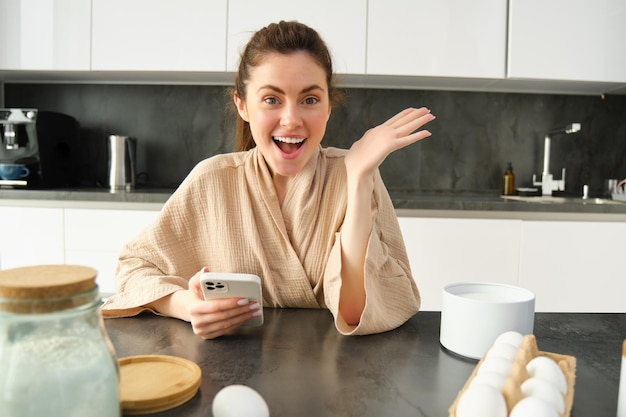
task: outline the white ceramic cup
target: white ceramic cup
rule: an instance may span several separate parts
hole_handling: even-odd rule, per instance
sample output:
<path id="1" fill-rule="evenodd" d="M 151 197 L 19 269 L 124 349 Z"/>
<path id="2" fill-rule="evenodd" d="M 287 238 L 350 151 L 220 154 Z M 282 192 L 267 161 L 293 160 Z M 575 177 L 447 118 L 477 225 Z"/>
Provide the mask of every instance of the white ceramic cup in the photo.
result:
<path id="1" fill-rule="evenodd" d="M 440 336 L 440 342 L 443 347 L 452 352 L 471 359 L 480 359 L 493 344 L 498 336 L 507 331 L 516 331 L 524 335 L 533 333 L 534 325 L 534 317 L 535 295 L 530 291 L 523 288 L 505 284 L 482 282 L 454 283 L 443 288 Z"/>

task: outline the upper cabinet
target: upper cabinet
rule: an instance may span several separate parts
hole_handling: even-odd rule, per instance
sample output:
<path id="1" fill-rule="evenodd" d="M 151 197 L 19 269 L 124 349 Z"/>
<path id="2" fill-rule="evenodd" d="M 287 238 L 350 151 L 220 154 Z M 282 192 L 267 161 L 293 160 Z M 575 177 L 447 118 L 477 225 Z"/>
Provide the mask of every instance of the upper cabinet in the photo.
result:
<path id="1" fill-rule="evenodd" d="M 509 34 L 508 77 L 514 78 L 612 82 L 626 83 L 626 3 L 622 0 L 549 0 L 509 0 Z"/>
<path id="2" fill-rule="evenodd" d="M 328 45 L 332 55 L 336 73 L 365 74 L 365 54 L 367 7 L 367 0 L 320 0 L 308 2 L 303 2 L 279 0 L 229 0 L 228 21 L 228 50 L 227 67 L 228 71 L 236 71 L 240 54 L 253 32 L 273 22 L 277 22 L 281 20 L 297 20 L 310 26 L 317 30 Z"/>
<path id="3" fill-rule="evenodd" d="M 395 75 L 439 77 L 488 78 L 500 79 L 505 77 L 506 48 L 506 32 L 507 0 L 467 0 L 463 1 L 447 0 L 369 0 L 368 21 L 367 74 L 378 75 Z"/>
<path id="4" fill-rule="evenodd" d="M 92 71 L 225 71 L 226 49 L 226 20 L 227 0 L 93 0 Z"/>
<path id="5" fill-rule="evenodd" d="M 0 0 L 0 82 L 59 81 L 231 84 L 243 47 L 254 32 L 270 23 L 282 20 L 297 20 L 316 28 L 329 47 L 340 83 L 346 87 L 368 87 L 569 94 L 626 94 L 626 7 L 623 0 L 436 0 L 321 0 L 305 2 L 280 0 Z"/>
<path id="6" fill-rule="evenodd" d="M 90 69 L 91 11 L 91 2 L 83 0 L 1 0 L 0 5 L 0 70 L 48 70 L 77 71 Z"/>

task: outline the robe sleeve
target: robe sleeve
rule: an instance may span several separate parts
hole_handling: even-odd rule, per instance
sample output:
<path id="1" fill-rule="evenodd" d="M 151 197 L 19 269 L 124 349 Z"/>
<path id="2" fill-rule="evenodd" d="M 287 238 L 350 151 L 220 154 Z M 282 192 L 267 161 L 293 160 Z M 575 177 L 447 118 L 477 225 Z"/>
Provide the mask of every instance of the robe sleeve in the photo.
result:
<path id="1" fill-rule="evenodd" d="M 148 310 L 145 305 L 179 290 L 188 288 L 188 280 L 204 266 L 201 254 L 204 250 L 202 243 L 206 241 L 202 233 L 202 208 L 198 202 L 203 200 L 198 187 L 191 187 L 183 183 L 167 202 L 155 222 L 149 226 L 133 240 L 126 244 L 119 255 L 115 278 L 116 294 L 107 299 L 102 306 L 103 317 L 124 317 L 136 315 L 143 311 Z"/>
<path id="2" fill-rule="evenodd" d="M 339 314 L 339 297 L 341 286 L 341 230 L 336 234 L 325 272 L 324 285 L 325 303 L 333 314 L 337 330 L 344 335 L 360 335 L 378 333 L 397 328 L 418 312 L 420 305 L 420 295 L 412 275 L 402 235 L 392 202 L 380 176 L 376 175 L 372 206 L 373 225 L 367 247 L 364 269 L 364 279 L 366 294 L 366 302 L 359 324 L 354 326 L 348 325 Z"/>

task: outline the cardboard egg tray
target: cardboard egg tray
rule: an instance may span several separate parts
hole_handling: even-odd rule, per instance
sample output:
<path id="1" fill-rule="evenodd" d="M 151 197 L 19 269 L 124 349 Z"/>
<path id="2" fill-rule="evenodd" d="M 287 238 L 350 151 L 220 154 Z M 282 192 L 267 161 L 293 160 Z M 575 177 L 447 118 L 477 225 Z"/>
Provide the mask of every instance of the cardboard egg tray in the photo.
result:
<path id="1" fill-rule="evenodd" d="M 572 356 L 554 353 L 538 351 L 535 336 L 531 334 L 524 337 L 510 371 L 505 381 L 503 393 L 509 415 L 512 409 L 523 397 L 521 390 L 521 385 L 529 376 L 525 366 L 534 358 L 540 356 L 545 356 L 555 361 L 559 366 L 565 375 L 567 384 L 567 391 L 564 397 L 565 409 L 561 417 L 569 417 L 571 412 L 574 395 L 575 374 L 576 368 L 576 358 Z M 479 368 L 485 359 L 484 355 L 475 368 L 449 409 L 449 417 L 456 417 L 456 411 L 457 405 L 462 395 L 468 388 L 472 380 L 476 375 Z"/>

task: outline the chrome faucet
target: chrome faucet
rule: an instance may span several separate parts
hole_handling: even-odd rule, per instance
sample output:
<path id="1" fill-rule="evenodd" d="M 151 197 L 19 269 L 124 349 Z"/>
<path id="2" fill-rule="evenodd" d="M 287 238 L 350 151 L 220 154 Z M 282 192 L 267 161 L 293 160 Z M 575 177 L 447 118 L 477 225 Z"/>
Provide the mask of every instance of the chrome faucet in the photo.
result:
<path id="1" fill-rule="evenodd" d="M 562 169 L 561 180 L 556 180 L 550 172 L 550 157 L 551 137 L 557 134 L 570 134 L 580 131 L 581 127 L 581 123 L 572 123 L 562 128 L 556 128 L 549 131 L 546 135 L 544 141 L 544 156 L 542 176 L 540 182 L 536 182 L 536 175 L 533 173 L 533 185 L 542 187 L 542 195 L 547 196 L 551 196 L 554 191 L 564 191 L 565 187 L 565 168 Z"/>

